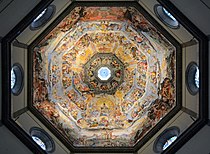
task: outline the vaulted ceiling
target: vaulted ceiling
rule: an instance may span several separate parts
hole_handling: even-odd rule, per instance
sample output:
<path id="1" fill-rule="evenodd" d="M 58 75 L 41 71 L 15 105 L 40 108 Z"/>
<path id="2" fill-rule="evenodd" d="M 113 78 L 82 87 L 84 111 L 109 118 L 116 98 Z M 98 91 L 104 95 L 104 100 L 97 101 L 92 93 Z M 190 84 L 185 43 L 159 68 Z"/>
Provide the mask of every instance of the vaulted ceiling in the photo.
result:
<path id="1" fill-rule="evenodd" d="M 33 94 L 32 105 L 59 129 L 67 139 L 71 142 L 72 146 L 77 147 L 79 152 L 81 147 L 86 147 L 86 151 L 90 148 L 108 147 L 125 149 L 135 147 L 145 136 L 152 129 L 158 127 L 158 123 L 172 110 L 180 106 L 176 93 L 178 90 L 177 85 L 182 83 L 177 81 L 176 62 L 179 62 L 181 58 L 179 48 L 170 43 L 164 35 L 151 24 L 149 20 L 156 22 L 152 18 L 146 19 L 146 12 L 137 12 L 144 9 L 139 7 L 132 7 L 139 4 L 128 2 L 123 8 L 117 3 L 111 3 L 107 8 L 105 3 L 100 3 L 101 6 L 81 6 L 89 3 L 76 3 L 74 7 L 67 8 L 68 12 L 65 18 L 45 36 L 38 36 L 37 40 L 42 40 L 32 43 L 33 65 L 32 69 L 33 71 Z M 173 39 L 170 35 L 166 33 L 168 38 Z"/>
<path id="2" fill-rule="evenodd" d="M 115 2 L 64 2 L 48 2 L 41 2 L 11 31 L 3 39 L 3 72 L 10 75 L 3 77 L 4 84 L 3 101 L 8 102 L 3 107 L 3 120 L 6 126 L 12 130 L 16 129 L 15 133 L 24 143 L 31 142 L 28 147 L 36 151 L 43 152 L 32 140 L 29 135 L 31 127 L 38 126 L 50 134 L 55 143 L 56 148 L 55 152 L 104 152 L 104 149 L 108 152 L 153 152 L 153 144 L 158 135 L 166 128 L 173 126 L 179 127 L 180 134 L 176 141 L 163 152 L 175 152 L 207 122 L 207 95 L 208 89 L 207 84 L 207 52 L 207 38 L 202 32 L 208 33 L 208 29 L 199 30 L 196 26 L 200 27 L 199 23 L 192 24 L 175 6 L 179 6 L 182 2 L 172 3 L 163 1 Z M 24 73 L 24 82 L 23 89 L 18 96 L 11 94 L 10 67 L 17 63 L 22 66 Z M 199 66 L 201 80 L 198 87 L 202 93 L 191 94 L 187 85 L 187 77 L 186 68 L 191 61 Z M 179 29 L 171 29 L 161 22 L 153 11 L 154 6 L 158 3 L 165 7 L 180 23 Z M 30 24 L 49 4 L 56 7 L 56 12 L 49 22 L 41 28 L 36 30 L 31 30 Z"/>

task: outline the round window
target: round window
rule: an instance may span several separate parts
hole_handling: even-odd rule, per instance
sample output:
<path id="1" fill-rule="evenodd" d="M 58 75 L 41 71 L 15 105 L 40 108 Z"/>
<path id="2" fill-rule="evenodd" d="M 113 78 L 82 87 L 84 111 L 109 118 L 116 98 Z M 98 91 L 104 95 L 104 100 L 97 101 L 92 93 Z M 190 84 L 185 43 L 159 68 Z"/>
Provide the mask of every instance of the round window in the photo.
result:
<path id="1" fill-rule="evenodd" d="M 45 144 L 40 138 L 36 136 L 32 136 L 32 138 L 45 152 L 46 150 L 46 145 Z"/>
<path id="2" fill-rule="evenodd" d="M 55 150 L 55 146 L 54 142 L 48 133 L 43 130 L 43 129 L 36 127 L 32 127 L 30 130 L 30 134 L 34 142 L 35 142 L 45 151 L 49 153 L 53 152 Z"/>
<path id="3" fill-rule="evenodd" d="M 163 150 L 164 150 L 172 144 L 177 138 L 177 136 L 174 136 L 172 137 L 166 141 L 164 145 L 163 146 Z"/>
<path id="4" fill-rule="evenodd" d="M 157 17 L 167 26 L 174 29 L 178 29 L 179 27 L 179 22 L 173 17 L 169 11 L 168 11 L 162 6 L 158 4 L 157 3 L 154 7 L 154 11 Z"/>
<path id="5" fill-rule="evenodd" d="M 199 71 L 198 67 L 196 67 L 195 80 L 194 79 L 196 87 L 199 88 Z"/>
<path id="6" fill-rule="evenodd" d="M 50 5 L 40 13 L 33 21 L 30 26 L 31 31 L 32 30 L 36 30 L 44 26 L 53 16 L 55 12 L 55 10 L 56 10 L 54 5 Z"/>
<path id="7" fill-rule="evenodd" d="M 153 148 L 154 152 L 159 153 L 160 153 L 169 147 L 178 137 L 180 133 L 180 131 L 178 127 L 173 126 L 173 127 L 168 128 L 163 131 L 157 138 L 154 143 L 154 147 Z"/>
<path id="8" fill-rule="evenodd" d="M 14 72 L 14 69 L 12 67 L 11 72 L 11 89 L 13 89 L 16 82 L 16 76 Z"/>
<path id="9" fill-rule="evenodd" d="M 186 82 L 187 88 L 190 94 L 194 95 L 197 94 L 198 90 L 199 92 L 199 69 L 196 63 L 195 62 L 191 62 L 187 67 L 186 72 Z"/>
<path id="10" fill-rule="evenodd" d="M 11 90 L 14 95 L 19 95 L 21 92 L 23 88 L 23 82 L 24 74 L 23 69 L 20 64 L 17 63 L 13 65 L 11 71 Z"/>

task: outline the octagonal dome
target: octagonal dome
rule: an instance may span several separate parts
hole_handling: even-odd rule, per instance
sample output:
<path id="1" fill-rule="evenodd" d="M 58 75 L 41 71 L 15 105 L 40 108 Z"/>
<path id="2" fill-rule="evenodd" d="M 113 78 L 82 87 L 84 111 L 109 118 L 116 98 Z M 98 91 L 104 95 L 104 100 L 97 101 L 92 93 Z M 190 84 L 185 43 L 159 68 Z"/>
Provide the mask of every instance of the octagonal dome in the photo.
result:
<path id="1" fill-rule="evenodd" d="M 43 35 L 43 39 L 34 45 L 33 52 L 33 91 L 32 106 L 37 110 L 51 123 L 51 127 L 55 127 L 62 135 L 74 148 L 79 149 L 85 147 L 91 149 L 103 147 L 108 148 L 112 147 L 115 148 L 123 147 L 128 149 L 136 146 L 152 129 L 156 127 L 159 123 L 169 112 L 177 106 L 176 95 L 176 47 L 165 38 L 135 7 L 99 6 L 74 6 L 66 15 L 47 35 Z"/>

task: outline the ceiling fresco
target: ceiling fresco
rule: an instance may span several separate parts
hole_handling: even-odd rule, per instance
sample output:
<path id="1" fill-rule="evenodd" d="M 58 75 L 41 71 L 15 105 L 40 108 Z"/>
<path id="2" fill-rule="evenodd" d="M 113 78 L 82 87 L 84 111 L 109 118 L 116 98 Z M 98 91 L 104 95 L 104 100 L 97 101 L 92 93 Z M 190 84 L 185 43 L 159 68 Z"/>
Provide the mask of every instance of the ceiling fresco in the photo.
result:
<path id="1" fill-rule="evenodd" d="M 176 48 L 140 13 L 134 7 L 75 7 L 43 40 L 37 44 L 33 51 L 33 106 L 62 133 L 64 137 L 70 141 L 74 147 L 133 147 L 165 116 L 176 106 Z"/>

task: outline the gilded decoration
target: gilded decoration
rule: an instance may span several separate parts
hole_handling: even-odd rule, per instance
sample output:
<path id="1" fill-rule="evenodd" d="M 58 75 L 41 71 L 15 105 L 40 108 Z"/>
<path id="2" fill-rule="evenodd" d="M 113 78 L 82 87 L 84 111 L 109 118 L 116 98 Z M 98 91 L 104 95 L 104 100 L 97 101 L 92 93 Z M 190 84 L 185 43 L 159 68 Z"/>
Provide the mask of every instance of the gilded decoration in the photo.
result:
<path id="1" fill-rule="evenodd" d="M 33 54 L 33 106 L 47 119 L 76 147 L 133 147 L 140 140 L 165 116 L 176 106 L 176 53 L 176 48 L 140 13 L 134 7 L 76 7 L 40 42 L 35 46 Z M 101 67 L 104 72 L 105 79 L 98 77 Z"/>

